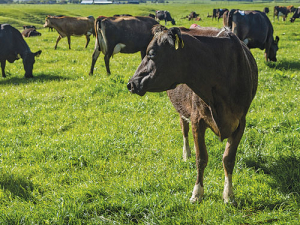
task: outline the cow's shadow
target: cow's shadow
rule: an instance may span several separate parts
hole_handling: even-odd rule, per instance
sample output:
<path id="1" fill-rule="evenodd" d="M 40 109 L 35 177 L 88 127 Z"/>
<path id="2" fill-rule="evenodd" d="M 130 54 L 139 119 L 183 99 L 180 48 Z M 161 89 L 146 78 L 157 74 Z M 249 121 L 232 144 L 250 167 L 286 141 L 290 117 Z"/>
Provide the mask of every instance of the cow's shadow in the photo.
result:
<path id="1" fill-rule="evenodd" d="M 26 201 L 30 201 L 29 200 L 34 202 L 34 197 L 32 193 L 33 193 L 34 187 L 33 183 L 28 179 L 20 175 L 5 173 L 1 175 L 0 180 L 0 186 L 4 193 L 8 191 L 11 192 L 7 194 L 12 194 L 13 197 L 17 197 L 21 198 Z"/>
<path id="2" fill-rule="evenodd" d="M 266 63 L 268 67 L 273 68 L 280 70 L 300 70 L 300 61 L 283 60 L 280 60 L 276 62 L 268 62 Z"/>
<path id="3" fill-rule="evenodd" d="M 33 76 L 35 77 L 31 78 L 19 77 L 14 77 L 13 75 L 9 75 L 9 73 L 6 78 L 4 78 L 0 77 L 0 85 L 9 85 L 13 84 L 14 85 L 25 84 L 34 82 L 39 81 L 45 82 L 50 81 L 56 81 L 67 80 L 72 79 L 67 77 L 54 75 L 46 74 L 38 74 Z"/>

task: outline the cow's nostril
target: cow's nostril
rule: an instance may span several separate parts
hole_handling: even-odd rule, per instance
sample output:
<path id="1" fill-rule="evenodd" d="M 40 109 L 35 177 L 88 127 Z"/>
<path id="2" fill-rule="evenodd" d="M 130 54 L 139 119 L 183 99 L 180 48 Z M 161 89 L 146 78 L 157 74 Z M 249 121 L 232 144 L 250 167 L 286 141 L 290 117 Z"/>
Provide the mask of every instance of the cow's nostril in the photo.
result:
<path id="1" fill-rule="evenodd" d="M 136 92 L 135 91 L 135 87 L 134 83 L 130 82 L 127 84 L 127 86 L 128 90 L 132 93 Z"/>

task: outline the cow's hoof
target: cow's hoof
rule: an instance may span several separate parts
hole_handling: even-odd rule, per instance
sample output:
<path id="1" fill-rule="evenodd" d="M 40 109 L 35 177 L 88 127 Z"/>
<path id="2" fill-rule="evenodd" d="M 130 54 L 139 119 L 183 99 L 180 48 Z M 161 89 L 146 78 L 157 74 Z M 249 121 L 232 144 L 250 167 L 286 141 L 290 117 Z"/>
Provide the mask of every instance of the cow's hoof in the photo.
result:
<path id="1" fill-rule="evenodd" d="M 226 198 L 223 199 L 225 204 L 227 204 L 231 205 L 235 207 L 237 207 L 237 203 L 234 198 L 233 196 L 228 198 L 224 199 Z"/>
<path id="2" fill-rule="evenodd" d="M 195 197 L 192 196 L 190 199 L 190 203 L 194 204 L 199 203 L 201 203 L 202 199 L 203 198 Z"/>

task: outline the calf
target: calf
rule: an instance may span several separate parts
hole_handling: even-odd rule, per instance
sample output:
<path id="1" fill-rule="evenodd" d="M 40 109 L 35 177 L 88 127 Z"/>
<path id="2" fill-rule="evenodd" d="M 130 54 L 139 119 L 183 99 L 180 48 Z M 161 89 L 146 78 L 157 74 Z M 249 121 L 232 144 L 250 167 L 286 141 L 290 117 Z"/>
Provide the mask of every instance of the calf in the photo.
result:
<path id="1" fill-rule="evenodd" d="M 93 75 L 94 66 L 101 52 L 105 55 L 104 58 L 107 74 L 110 74 L 110 70 L 109 63 L 111 57 L 115 54 L 120 52 L 123 53 L 134 53 L 140 51 L 142 59 L 146 53 L 146 49 L 153 36 L 151 30 L 154 25 L 158 24 L 158 22 L 152 18 L 148 17 L 140 17 L 142 16 L 132 17 L 127 16 L 125 17 L 98 17 L 95 23 L 96 39 L 94 51 L 92 58 L 92 62 L 90 71 L 89 75 Z"/>
<path id="2" fill-rule="evenodd" d="M 298 7 L 295 11 L 291 19 L 290 18 L 290 22 L 294 22 L 296 18 L 300 18 L 300 7 Z"/>
<path id="3" fill-rule="evenodd" d="M 2 73 L 2 77 L 6 77 L 5 70 L 6 60 L 11 63 L 18 59 L 22 58 L 25 72 L 25 78 L 31 78 L 33 77 L 32 73 L 33 67 L 34 62 L 35 64 L 35 57 L 40 55 L 42 51 L 40 49 L 38 52 L 32 53 L 29 47 L 18 30 L 11 26 L 7 24 L 0 24 L 0 58 Z"/>
<path id="4" fill-rule="evenodd" d="M 166 10 L 164 11 L 156 11 L 156 15 L 155 16 L 156 20 L 161 21 L 159 20 L 164 20 L 165 22 L 165 26 L 167 23 L 167 21 L 171 21 L 172 25 L 175 25 L 176 24 L 174 19 L 171 16 L 168 10 L 167 12 Z"/>
<path id="5" fill-rule="evenodd" d="M 228 21 L 225 15 L 224 19 L 224 25 L 228 26 L 240 39 L 240 40 L 244 41 L 246 45 L 250 48 L 260 48 L 261 50 L 265 49 L 265 61 L 277 61 L 276 55 L 278 50 L 278 45 L 279 39 L 278 35 L 274 40 L 273 35 L 274 31 L 271 23 L 269 19 L 266 14 L 259 11 L 250 11 L 230 10 L 228 17 Z"/>
<path id="6" fill-rule="evenodd" d="M 45 22 L 44 27 L 48 27 L 56 29 L 56 30 L 59 34 L 59 35 L 56 41 L 55 50 L 57 47 L 58 42 L 64 37 L 67 37 L 68 41 L 69 49 L 71 49 L 71 41 L 70 37 L 73 36 L 80 36 L 85 35 L 86 37 L 87 43 L 86 41 L 85 49 L 87 47 L 90 41 L 90 36 L 91 34 L 95 34 L 94 27 L 94 22 L 95 20 L 93 16 L 87 17 L 70 17 L 64 16 L 60 17 L 52 16 L 47 16 L 45 20 Z"/>
<path id="7" fill-rule="evenodd" d="M 188 16 L 188 19 L 189 21 L 194 19 L 198 18 L 199 14 L 195 13 L 197 12 L 192 11 Z"/>
<path id="8" fill-rule="evenodd" d="M 208 161 L 208 155 L 205 144 L 205 129 L 210 128 L 221 140 L 228 139 L 223 157 L 223 164 L 225 172 L 225 182 L 223 196 L 225 202 L 233 202 L 232 175 L 235 162 L 236 151 L 244 131 L 246 123 L 246 115 L 257 90 L 258 72 L 256 62 L 247 46 L 229 31 L 223 30 L 214 33 L 219 37 L 206 36 L 192 35 L 175 27 L 168 29 L 156 29 L 154 37 L 148 46 L 146 55 L 127 85 L 130 92 L 142 96 L 147 92 L 160 92 L 176 88 L 179 83 L 188 85 L 177 89 L 170 95 L 174 105 L 186 118 L 190 117 L 192 124 L 192 128 L 196 153 L 197 178 L 190 201 L 194 202 L 201 201 L 204 192 L 203 178 L 204 170 Z M 193 29 L 192 32 L 199 32 L 200 29 Z M 193 102 L 187 103 L 190 99 Z M 181 105 L 182 101 L 186 105 Z"/>

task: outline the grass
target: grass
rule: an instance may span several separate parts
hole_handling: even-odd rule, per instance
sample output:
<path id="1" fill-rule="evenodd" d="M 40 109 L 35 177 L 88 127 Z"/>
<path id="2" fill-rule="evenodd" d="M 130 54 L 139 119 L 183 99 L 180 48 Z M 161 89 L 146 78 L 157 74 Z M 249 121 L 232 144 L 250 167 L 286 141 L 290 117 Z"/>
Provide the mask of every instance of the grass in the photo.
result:
<path id="1" fill-rule="evenodd" d="M 152 4 L 101 6 L 55 5 L 0 5 L 0 23 L 8 22 L 19 29 L 26 24 L 36 25 L 43 36 L 25 39 L 32 51 L 43 50 L 42 55 L 36 59 L 32 79 L 25 79 L 21 60 L 6 66 L 8 77 L 0 80 L 1 91 L 0 132 L 0 224 L 217 224 L 299 224 L 300 198 L 300 128 L 299 101 L 300 73 L 299 43 L 300 39 L 299 20 L 294 23 L 273 21 L 272 12 L 270 16 L 276 34 L 280 37 L 277 63 L 264 63 L 263 50 L 251 50 L 257 62 L 259 70 L 259 84 L 258 91 L 247 117 L 247 126 L 239 148 L 233 178 L 237 207 L 223 204 L 222 197 L 224 177 L 221 159 L 226 144 L 218 140 L 211 131 L 207 131 L 206 140 L 210 160 L 205 173 L 205 195 L 202 204 L 190 204 L 189 200 L 196 177 L 196 168 L 194 156 L 187 162 L 182 162 L 182 137 L 178 116 L 165 93 L 149 93 L 142 97 L 131 95 L 125 86 L 140 62 L 140 54 L 117 54 L 111 61 L 112 75 L 107 77 L 102 55 L 96 63 L 94 76 L 88 76 L 92 55 L 94 38 L 85 50 L 85 37 L 71 37 L 72 50 L 68 50 L 67 39 L 62 39 L 58 45 L 58 49 L 54 50 L 57 33 L 42 29 L 45 16 L 49 14 L 93 16 L 129 13 L 136 15 L 145 15 L 157 9 L 168 9 L 179 25 L 189 27 L 192 22 L 181 19 L 191 11 L 199 12 L 204 19 L 198 23 L 203 26 L 221 27 L 222 23 L 205 18 L 208 13 L 218 6 L 214 4 L 174 4 L 156 5 Z M 224 8 L 261 9 L 268 4 L 224 4 Z M 192 147 L 192 134 L 189 140 Z"/>

